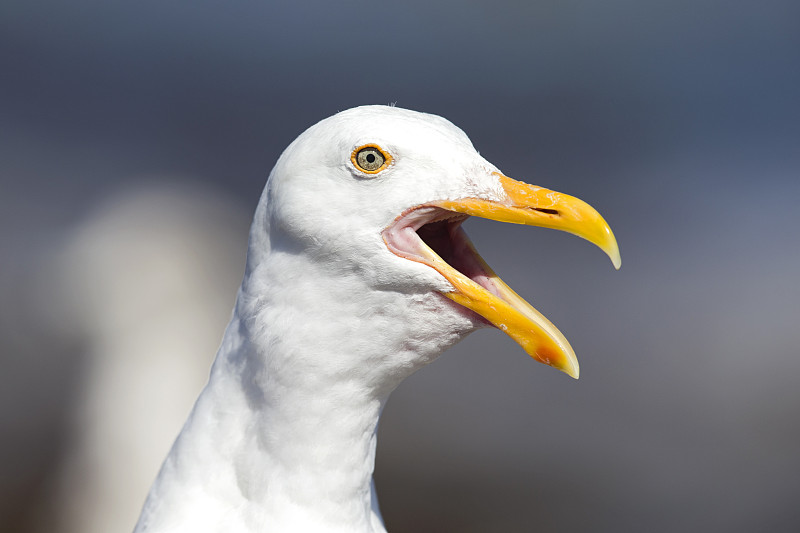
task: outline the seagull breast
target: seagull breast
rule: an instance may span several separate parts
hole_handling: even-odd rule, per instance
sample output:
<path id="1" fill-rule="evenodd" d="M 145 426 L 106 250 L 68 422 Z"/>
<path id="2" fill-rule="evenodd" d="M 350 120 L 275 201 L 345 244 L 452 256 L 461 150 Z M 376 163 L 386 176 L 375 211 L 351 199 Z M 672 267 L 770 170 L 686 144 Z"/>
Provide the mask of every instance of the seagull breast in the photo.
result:
<path id="1" fill-rule="evenodd" d="M 151 490 L 137 528 L 138 532 L 185 531 L 385 531 L 372 484 L 377 423 L 384 403 L 401 381 L 479 327 L 496 327 L 510 336 L 533 358 L 577 378 L 580 370 L 573 350 L 558 329 L 502 281 L 482 259 L 461 226 L 471 216 L 567 231 L 598 245 L 619 268 L 619 252 L 611 228 L 593 208 L 577 198 L 509 178 L 477 153 L 465 133 L 443 118 L 393 107 L 367 106 L 341 112 L 307 129 L 283 152 L 270 175 L 251 227 L 246 271 L 233 314 L 207 384 Z"/>

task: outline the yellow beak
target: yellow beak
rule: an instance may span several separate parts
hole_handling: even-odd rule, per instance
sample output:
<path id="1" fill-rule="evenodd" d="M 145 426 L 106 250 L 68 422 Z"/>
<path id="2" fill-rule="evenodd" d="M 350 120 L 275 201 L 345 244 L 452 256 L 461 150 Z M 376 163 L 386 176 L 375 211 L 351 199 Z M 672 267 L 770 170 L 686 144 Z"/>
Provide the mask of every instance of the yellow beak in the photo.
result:
<path id="1" fill-rule="evenodd" d="M 494 290 L 489 290 L 450 266 L 431 249 L 425 245 L 424 259 L 453 285 L 454 290 L 444 295 L 480 315 L 514 339 L 534 359 L 558 369 L 577 379 L 579 375 L 579 364 L 572 348 L 562 333 L 548 320 L 502 281 L 480 257 L 463 232 L 462 237 L 483 267 L 489 279 L 485 285 Z M 455 212 L 505 222 L 559 229 L 579 236 L 597 245 L 608 255 L 617 270 L 621 263 L 617 242 L 609 226 L 598 212 L 586 203 L 575 197 L 531 185 L 497 174 L 507 197 L 505 203 L 475 198 L 440 201 L 428 204 Z"/>

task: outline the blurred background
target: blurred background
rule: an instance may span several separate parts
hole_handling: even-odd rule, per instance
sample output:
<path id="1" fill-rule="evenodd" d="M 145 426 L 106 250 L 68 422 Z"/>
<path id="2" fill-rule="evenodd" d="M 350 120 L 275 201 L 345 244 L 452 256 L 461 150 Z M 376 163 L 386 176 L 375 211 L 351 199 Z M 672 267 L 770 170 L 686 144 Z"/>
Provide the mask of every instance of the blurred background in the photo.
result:
<path id="1" fill-rule="evenodd" d="M 505 280 L 561 328 L 577 352 L 583 368 L 579 382 L 530 360 L 513 341 L 496 331 L 481 330 L 403 384 L 390 400 L 381 423 L 376 478 L 387 527 L 396 532 L 800 531 L 800 282 L 800 3 L 792 0 L 420 1 L 393 2 L 137 2 L 5 0 L 0 6 L 0 407 L 0 530 L 21 533 L 130 531 L 157 468 L 203 383 L 231 310 L 243 268 L 247 227 L 270 168 L 286 145 L 310 124 L 356 104 L 390 104 L 444 116 L 466 131 L 479 151 L 512 177 L 578 196 L 597 208 L 615 230 L 624 264 L 616 273 L 601 251 L 569 235 L 472 219 L 466 227 L 483 256 Z"/>

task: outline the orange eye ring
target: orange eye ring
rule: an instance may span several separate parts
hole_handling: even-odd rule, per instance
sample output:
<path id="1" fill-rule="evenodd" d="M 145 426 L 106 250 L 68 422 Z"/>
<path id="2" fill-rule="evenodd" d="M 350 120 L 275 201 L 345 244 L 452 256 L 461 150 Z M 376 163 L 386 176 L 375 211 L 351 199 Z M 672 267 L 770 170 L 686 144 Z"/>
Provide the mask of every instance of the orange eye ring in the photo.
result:
<path id="1" fill-rule="evenodd" d="M 361 172 L 367 174 L 376 174 L 384 170 L 392 163 L 393 159 L 389 154 L 376 144 L 369 144 L 361 145 L 353 151 L 350 159 L 354 166 Z"/>

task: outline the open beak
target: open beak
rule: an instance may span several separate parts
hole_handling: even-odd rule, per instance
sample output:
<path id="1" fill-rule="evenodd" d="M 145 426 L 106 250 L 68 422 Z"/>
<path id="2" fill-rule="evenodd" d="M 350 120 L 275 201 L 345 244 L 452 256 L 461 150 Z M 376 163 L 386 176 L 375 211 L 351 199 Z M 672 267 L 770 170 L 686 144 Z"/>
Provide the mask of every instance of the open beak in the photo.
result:
<path id="1" fill-rule="evenodd" d="M 514 339 L 534 359 L 563 371 L 574 378 L 579 378 L 579 366 L 574 351 L 562 333 L 548 320 L 502 281 L 482 259 L 460 226 L 469 215 L 505 222 L 552 228 L 575 234 L 597 245 L 608 255 L 617 270 L 621 262 L 618 246 L 610 227 L 596 210 L 578 198 L 517 181 L 496 173 L 507 198 L 502 202 L 477 198 L 438 201 L 419 206 L 402 215 L 382 235 L 392 253 L 426 264 L 435 269 L 451 283 L 453 291 L 442 293 L 455 302 L 473 311 Z"/>

